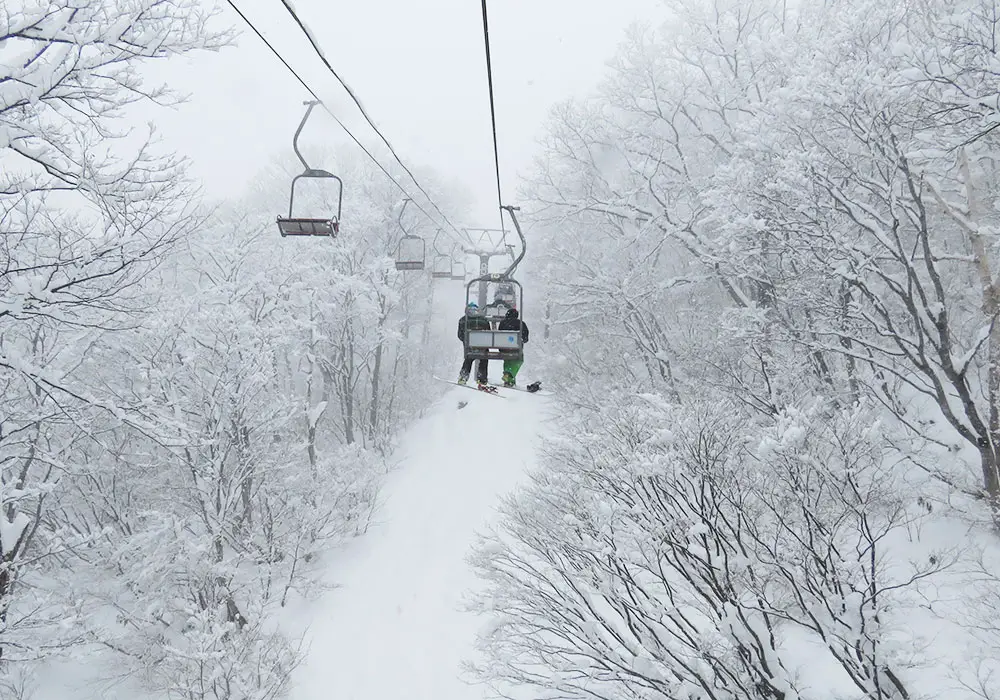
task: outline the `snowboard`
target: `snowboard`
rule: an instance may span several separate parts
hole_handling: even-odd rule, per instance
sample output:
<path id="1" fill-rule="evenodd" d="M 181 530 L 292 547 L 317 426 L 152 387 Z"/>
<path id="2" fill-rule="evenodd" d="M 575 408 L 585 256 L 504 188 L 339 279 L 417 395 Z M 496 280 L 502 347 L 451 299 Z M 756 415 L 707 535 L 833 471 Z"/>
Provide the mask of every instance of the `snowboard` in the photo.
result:
<path id="1" fill-rule="evenodd" d="M 546 391 L 542 391 L 540 387 L 541 381 L 535 382 L 524 387 L 520 386 L 508 387 L 501 385 L 490 385 L 493 386 L 497 386 L 498 389 L 503 389 L 512 390 L 544 396 L 548 396 L 552 394 L 552 392 Z M 535 385 L 538 385 L 538 390 L 533 391 L 529 388 Z"/>
<path id="2" fill-rule="evenodd" d="M 456 381 L 448 380 L 434 376 L 433 379 L 476 391 L 479 393 L 502 398 L 506 398 L 499 394 L 496 387 L 492 385 L 487 385 L 489 389 L 479 389 L 476 384 L 460 384 Z"/>

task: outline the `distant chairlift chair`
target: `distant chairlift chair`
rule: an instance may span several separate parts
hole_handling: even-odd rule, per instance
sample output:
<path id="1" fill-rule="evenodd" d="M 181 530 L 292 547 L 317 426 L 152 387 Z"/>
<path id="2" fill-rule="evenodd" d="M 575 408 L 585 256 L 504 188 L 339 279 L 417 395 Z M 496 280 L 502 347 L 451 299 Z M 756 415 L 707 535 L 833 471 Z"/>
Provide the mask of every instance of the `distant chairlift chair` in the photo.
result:
<path id="1" fill-rule="evenodd" d="M 408 233 L 403 226 L 402 220 L 406 205 L 412 200 L 405 198 L 398 219 L 399 228 L 405 233 L 398 244 L 395 265 L 396 269 L 406 271 L 423 270 L 425 266 L 425 243 L 422 238 Z"/>
<path id="2" fill-rule="evenodd" d="M 431 275 L 433 279 L 451 279 L 451 269 L 452 265 L 450 256 L 442 253 L 437 244 L 442 230 L 438 229 L 432 242 L 432 247 L 435 254 L 432 260 L 431 271 Z"/>
<path id="3" fill-rule="evenodd" d="M 439 279 L 450 279 L 452 275 L 452 263 L 450 257 L 446 255 L 436 255 L 433 260 L 432 267 L 432 278 Z M 464 269 L 463 271 L 463 279 L 464 277 Z"/>
<path id="4" fill-rule="evenodd" d="M 423 270 L 425 267 L 425 243 L 423 239 L 417 236 L 405 235 L 400 241 L 398 246 L 395 266 L 397 270 Z"/>
<path id="5" fill-rule="evenodd" d="M 277 216 L 277 223 L 281 237 L 292 236 L 324 236 L 335 237 L 339 232 L 339 226 L 342 206 L 343 184 L 341 178 L 325 170 L 312 168 L 307 163 L 298 148 L 298 138 L 312 110 L 320 102 L 316 101 L 305 102 L 307 109 L 293 138 L 293 149 L 304 167 L 304 172 L 293 178 L 290 192 L 288 217 Z M 325 218 L 311 218 L 295 217 L 293 213 L 295 186 L 298 180 L 303 178 L 320 179 L 332 179 L 338 183 L 337 206 L 335 215 Z"/>
<path id="6" fill-rule="evenodd" d="M 496 289 L 493 301 L 486 307 L 487 311 L 487 317 L 491 320 L 496 320 L 504 318 L 508 310 L 513 309 L 517 309 L 517 293 L 515 289 L 514 283 L 505 278 L 501 277 L 501 281 L 497 282 Z"/>
<path id="7" fill-rule="evenodd" d="M 464 262 L 460 261 L 453 261 L 451 269 L 451 279 L 455 281 L 464 281 L 466 274 L 466 270 Z"/>

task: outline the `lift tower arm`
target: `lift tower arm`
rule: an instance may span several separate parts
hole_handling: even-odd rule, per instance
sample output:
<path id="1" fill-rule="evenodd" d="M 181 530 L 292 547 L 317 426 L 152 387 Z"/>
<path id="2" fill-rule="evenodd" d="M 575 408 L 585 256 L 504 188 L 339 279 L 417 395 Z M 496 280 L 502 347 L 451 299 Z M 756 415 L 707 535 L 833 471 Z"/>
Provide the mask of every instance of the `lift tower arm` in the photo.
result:
<path id="1" fill-rule="evenodd" d="M 510 266 L 504 273 L 505 278 L 511 276 L 518 265 L 524 257 L 526 250 L 526 241 L 521 228 L 514 212 L 520 210 L 520 207 L 505 205 L 500 208 L 508 211 L 514 224 L 515 228 L 521 242 L 522 248 L 520 253 Z"/>

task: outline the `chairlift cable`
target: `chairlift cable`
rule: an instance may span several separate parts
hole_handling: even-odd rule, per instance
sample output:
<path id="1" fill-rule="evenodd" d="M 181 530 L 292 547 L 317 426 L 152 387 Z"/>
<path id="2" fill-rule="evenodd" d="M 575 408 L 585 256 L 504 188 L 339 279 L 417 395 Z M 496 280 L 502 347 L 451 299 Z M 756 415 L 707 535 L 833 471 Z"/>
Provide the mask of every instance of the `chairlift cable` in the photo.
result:
<path id="1" fill-rule="evenodd" d="M 288 0 L 281 0 L 282 4 L 295 21 L 322 62 L 329 71 L 343 87 L 356 105 L 367 122 L 386 146 L 396 161 L 403 169 L 431 205 L 451 228 L 458 232 L 458 228 L 451 222 L 401 159 L 391 144 L 366 111 L 355 93 L 333 67 L 323 52 L 312 34 L 301 20 Z"/>
<path id="2" fill-rule="evenodd" d="M 333 113 L 299 74 L 232 0 L 227 0 L 228 3 L 239 16 L 281 62 L 306 90 L 323 108 L 371 160 L 402 193 L 409 198 L 409 193 L 402 185 L 354 135 L 340 119 Z M 450 227 L 459 233 L 459 229 L 435 206 L 435 207 Z M 429 219 L 433 221 L 433 217 L 422 207 L 414 201 L 415 206 Z"/>
<path id="3" fill-rule="evenodd" d="M 312 89 L 286 60 L 240 9 L 233 0 L 227 0 L 228 3 L 240 17 L 273 53 L 316 101 L 323 103 Z"/>
<path id="4" fill-rule="evenodd" d="M 492 72 L 488 27 L 487 0 L 482 0 L 482 11 L 487 74 L 492 127 L 492 133 L 495 162 L 498 202 L 501 227 L 505 235 L 505 225 L 503 219 L 501 184 L 499 165 L 498 145 Z"/>

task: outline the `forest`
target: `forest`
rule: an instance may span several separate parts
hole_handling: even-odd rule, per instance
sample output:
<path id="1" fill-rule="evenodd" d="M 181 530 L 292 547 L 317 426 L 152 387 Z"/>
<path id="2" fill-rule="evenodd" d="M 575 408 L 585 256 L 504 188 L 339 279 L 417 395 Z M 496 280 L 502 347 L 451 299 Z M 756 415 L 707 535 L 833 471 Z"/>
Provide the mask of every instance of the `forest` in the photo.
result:
<path id="1" fill-rule="evenodd" d="M 664 0 L 668 21 L 630 28 L 597 91 L 557 104 L 544 124 L 537 159 L 516 194 L 530 250 L 516 274 L 532 292 L 529 370 L 555 389 L 559 407 L 525 484 L 503 498 L 501 519 L 481 536 L 469 560 L 482 582 L 472 607 L 487 618 L 464 672 L 501 697 L 602 700 L 917 700 L 1000 700 L 1000 191 L 996 128 L 1000 123 L 1000 6 L 992 0 Z M 289 601 L 324 595 L 330 552 L 368 533 L 399 437 L 447 390 L 432 376 L 457 370 L 452 281 L 396 269 L 402 196 L 387 175 L 350 148 L 319 153 L 345 180 L 342 235 L 304 245 L 280 237 L 275 223 L 298 165 L 290 152 L 274 161 L 239 199 L 212 202 L 189 172 L 187 159 L 128 121 L 131 107 L 174 105 L 176 90 L 147 80 L 148 64 L 230 49 L 236 32 L 198 0 L 17 0 L 0 16 L 0 699 L 29 700 L 41 677 L 74 662 L 92 664 L 104 688 L 124 684 L 151 699 L 266 700 L 289 697 L 292 677 L 309 650 L 280 624 Z M 426 168 L 419 175 L 448 212 L 468 206 L 442 173 Z M 435 240 L 435 221 L 414 214 L 407 231 Z M 330 208 L 329 194 L 309 190 L 304 205 Z"/>

